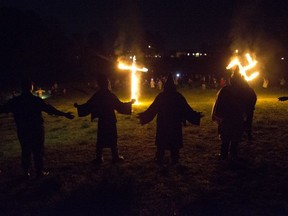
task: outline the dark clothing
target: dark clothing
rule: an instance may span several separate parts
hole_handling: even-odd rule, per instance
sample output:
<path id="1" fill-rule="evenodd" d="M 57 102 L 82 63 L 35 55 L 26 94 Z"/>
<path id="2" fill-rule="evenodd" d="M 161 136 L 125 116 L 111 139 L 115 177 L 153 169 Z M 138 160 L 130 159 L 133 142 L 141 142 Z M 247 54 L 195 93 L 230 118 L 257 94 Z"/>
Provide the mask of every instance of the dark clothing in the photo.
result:
<path id="1" fill-rule="evenodd" d="M 17 127 L 18 131 L 19 130 L 23 129 L 24 130 L 28 128 L 42 127 L 43 125 L 42 110 L 50 115 L 57 115 L 61 116 L 65 114 L 64 113 L 58 110 L 44 101 L 44 100 L 36 96 L 35 97 L 32 93 L 28 93 L 26 94 L 22 94 L 19 96 L 17 96 L 8 101 L 8 103 L 0 107 L 0 113 L 7 113 L 12 112 L 14 116 Z"/>
<path id="2" fill-rule="evenodd" d="M 183 120 L 187 120 L 193 124 L 198 125 L 200 124 L 200 113 L 193 110 L 189 105 L 184 97 L 180 93 L 176 91 L 166 92 L 164 91 L 157 96 L 153 102 L 146 111 L 139 114 L 141 124 L 146 124 L 153 120 L 157 114 L 157 128 L 155 144 L 156 144 L 158 152 L 161 156 L 162 152 L 159 153 L 159 151 L 167 150 L 176 151 L 183 147 L 182 126 Z"/>
<path id="3" fill-rule="evenodd" d="M 243 131 L 244 119 L 246 111 L 247 105 L 247 98 L 245 98 L 245 92 L 243 87 L 239 86 L 234 86 L 230 85 L 224 87 L 219 90 L 216 101 L 213 108 L 212 115 L 212 119 L 218 123 L 218 131 L 222 140 L 221 153 L 222 156 L 225 160 L 228 156 L 229 149 L 230 147 L 230 152 L 232 156 L 237 156 L 237 147 L 242 137 Z"/>
<path id="4" fill-rule="evenodd" d="M 37 172 L 42 172 L 43 166 L 43 158 L 44 136 L 44 129 L 43 124 L 42 111 L 43 111 L 51 115 L 58 115 L 62 116 L 66 114 L 62 112 L 50 105 L 40 98 L 35 96 L 31 93 L 23 93 L 22 95 L 14 97 L 13 99 L 9 100 L 7 104 L 0 106 L 0 113 L 13 113 L 15 121 L 17 128 L 17 132 L 18 138 L 20 142 L 22 151 L 22 165 L 24 172 L 28 172 L 31 166 L 31 155 L 33 155 L 34 164 Z"/>
<path id="5" fill-rule="evenodd" d="M 252 125 L 254 113 L 256 103 L 257 99 L 257 96 L 255 92 L 251 87 L 247 86 L 247 87 L 245 90 L 245 95 L 247 103 L 246 110 L 246 118 L 244 124 L 244 130 L 247 134 L 249 142 L 250 141 L 252 141 Z"/>
<path id="6" fill-rule="evenodd" d="M 101 89 L 93 95 L 85 104 L 80 105 L 79 104 L 77 108 L 79 117 L 86 116 L 91 114 L 91 120 L 98 117 L 98 123 L 97 142 L 96 146 L 99 151 L 99 155 L 103 154 L 102 153 L 102 148 L 111 148 L 114 153 L 117 149 L 117 130 L 116 126 L 117 118 L 116 120 L 115 110 L 122 114 L 131 114 L 132 106 L 131 102 L 124 103 L 119 100 L 116 95 L 111 92 L 107 89 Z"/>
<path id="7" fill-rule="evenodd" d="M 216 101 L 213 110 L 212 117 L 214 121 L 218 121 L 220 129 L 220 135 L 225 138 L 236 140 L 240 140 L 242 135 L 243 129 L 244 118 L 246 109 L 246 105 L 244 92 L 243 88 L 231 86 L 225 86 L 218 92 Z"/>
<path id="8" fill-rule="evenodd" d="M 44 144 L 44 127 L 38 127 L 40 128 L 35 128 L 32 130 L 18 130 L 18 138 L 21 146 L 22 154 L 21 163 L 22 161 L 22 167 L 24 171 L 24 172 L 28 172 L 31 166 L 31 157 L 33 154 L 33 157 L 35 168 L 39 175 L 43 168 L 43 164 Z"/>

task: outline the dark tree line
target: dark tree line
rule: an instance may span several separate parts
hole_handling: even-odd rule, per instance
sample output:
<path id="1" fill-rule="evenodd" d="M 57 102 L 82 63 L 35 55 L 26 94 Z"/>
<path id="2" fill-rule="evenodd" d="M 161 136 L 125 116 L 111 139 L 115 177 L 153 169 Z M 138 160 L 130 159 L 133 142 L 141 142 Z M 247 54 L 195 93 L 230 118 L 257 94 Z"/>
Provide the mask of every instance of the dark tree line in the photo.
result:
<path id="1" fill-rule="evenodd" d="M 90 30 L 89 33 L 79 33 L 67 34 L 63 26 L 56 20 L 50 20 L 32 11 L 24 11 L 13 8 L 0 8 L 0 86 L 8 86 L 15 81 L 25 75 L 31 77 L 34 81 L 50 83 L 56 81 L 69 81 L 85 79 L 88 80 L 96 76 L 98 72 L 105 71 L 112 73 L 115 72 L 117 48 L 115 42 L 120 35 L 115 34 L 109 43 L 102 33 L 94 29 Z M 253 48 L 257 47 L 257 57 L 262 63 L 262 71 L 275 77 L 288 75 L 287 54 L 287 16 L 282 17 L 282 13 L 271 10 L 268 18 L 258 19 L 256 23 L 250 22 L 244 26 L 247 31 L 242 35 L 240 30 L 236 28 L 233 35 L 230 40 L 223 40 L 217 45 L 205 44 L 199 44 L 203 51 L 209 51 L 211 55 L 205 59 L 200 58 L 196 59 L 187 58 L 177 59 L 173 59 L 169 58 L 169 52 L 165 48 L 165 39 L 160 32 L 151 32 L 147 31 L 143 33 L 138 49 L 146 56 L 152 56 L 160 53 L 163 58 L 153 58 L 141 59 L 148 68 L 160 75 L 178 70 L 187 73 L 200 73 L 205 74 L 218 73 L 225 69 L 228 60 L 231 55 L 231 44 L 236 41 L 236 45 L 242 47 L 241 40 L 245 45 L 247 44 Z M 133 51 L 131 44 L 124 48 Z M 269 32 L 269 34 L 259 34 L 259 32 Z M 126 37 L 126 42 L 131 41 Z M 280 59 L 285 56 L 285 61 Z M 257 16 L 263 17 L 258 14 L 252 16 Z M 278 20 L 283 20 L 280 22 L 275 22 Z"/>
<path id="2" fill-rule="evenodd" d="M 1 53 L 0 64 L 1 86 L 21 78 L 26 75 L 36 80 L 41 80 L 41 82 L 45 82 L 69 80 L 79 80 L 79 78 L 88 77 L 97 71 L 102 70 L 109 70 L 107 62 L 98 56 L 106 56 L 103 44 L 103 39 L 100 33 L 94 30 L 85 36 L 78 33 L 67 35 L 59 23 L 43 19 L 41 16 L 32 11 L 23 11 L 12 8 L 0 8 L 0 51 Z"/>

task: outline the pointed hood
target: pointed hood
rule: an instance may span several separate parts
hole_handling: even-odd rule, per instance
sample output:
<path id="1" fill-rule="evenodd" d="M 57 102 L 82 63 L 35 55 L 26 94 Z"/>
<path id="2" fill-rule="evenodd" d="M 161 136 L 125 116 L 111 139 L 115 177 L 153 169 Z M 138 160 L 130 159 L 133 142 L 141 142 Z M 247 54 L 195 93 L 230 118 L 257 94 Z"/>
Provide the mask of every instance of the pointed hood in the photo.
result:
<path id="1" fill-rule="evenodd" d="M 33 89 L 33 83 L 30 79 L 26 78 L 21 81 L 21 85 L 22 93 L 30 93 Z"/>
<path id="2" fill-rule="evenodd" d="M 239 86 L 242 85 L 244 79 L 240 73 L 239 68 L 238 68 L 234 70 L 231 76 L 230 80 L 230 84 L 235 86 Z"/>
<path id="3" fill-rule="evenodd" d="M 170 91 L 168 92 L 175 91 L 176 91 L 176 86 L 175 86 L 173 77 L 171 73 L 169 73 L 169 74 L 166 81 L 164 85 L 164 90 L 165 92 Z"/>
<path id="4" fill-rule="evenodd" d="M 104 89 L 108 89 L 109 81 L 107 77 L 103 74 L 98 74 L 97 82 L 100 88 Z"/>

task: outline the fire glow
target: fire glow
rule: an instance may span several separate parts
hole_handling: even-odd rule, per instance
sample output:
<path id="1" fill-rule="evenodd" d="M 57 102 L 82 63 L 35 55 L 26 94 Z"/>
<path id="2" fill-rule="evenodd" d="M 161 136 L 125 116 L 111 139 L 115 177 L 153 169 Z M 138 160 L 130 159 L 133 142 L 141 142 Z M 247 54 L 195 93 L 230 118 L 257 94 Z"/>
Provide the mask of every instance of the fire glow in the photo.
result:
<path id="1" fill-rule="evenodd" d="M 248 63 L 248 64 L 243 66 L 240 61 L 237 55 L 234 59 L 232 59 L 228 66 L 227 65 L 226 69 L 230 69 L 234 67 L 234 66 L 238 66 L 239 68 L 240 74 L 244 77 L 246 81 L 250 81 L 256 78 L 259 74 L 258 70 L 252 73 L 248 76 L 246 72 L 254 68 L 258 62 L 257 61 L 252 59 L 251 55 L 248 52 L 245 56 Z"/>
<path id="2" fill-rule="evenodd" d="M 136 56 L 133 56 L 133 58 L 132 65 L 128 65 L 121 62 L 119 62 L 118 67 L 119 69 L 124 70 L 131 70 L 131 99 L 135 99 L 136 100 L 135 104 L 139 104 L 138 98 L 140 94 L 140 90 L 139 86 L 140 76 L 138 72 L 137 74 L 138 70 L 140 72 L 147 72 L 148 70 L 148 69 L 144 67 L 140 68 L 137 68 L 136 61 Z"/>

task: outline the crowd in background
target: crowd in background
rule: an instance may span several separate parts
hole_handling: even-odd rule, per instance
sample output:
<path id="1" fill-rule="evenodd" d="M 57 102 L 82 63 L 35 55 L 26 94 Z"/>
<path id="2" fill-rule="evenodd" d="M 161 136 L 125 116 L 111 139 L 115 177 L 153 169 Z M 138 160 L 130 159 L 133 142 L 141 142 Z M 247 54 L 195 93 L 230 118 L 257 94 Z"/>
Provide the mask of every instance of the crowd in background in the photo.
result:
<path id="1" fill-rule="evenodd" d="M 207 89 L 214 89 L 218 90 L 226 85 L 228 81 L 228 77 L 211 74 L 193 74 L 189 75 L 175 74 L 173 78 L 174 78 L 174 83 L 177 88 L 200 88 L 204 90 Z M 56 81 L 48 86 L 42 87 L 35 82 L 35 87 L 34 94 L 37 95 L 43 99 L 47 98 L 53 95 L 65 95 L 69 91 L 67 87 L 63 84 L 59 85 Z M 145 88 L 149 88 L 161 91 L 166 80 L 165 76 L 151 76 L 141 76 L 141 85 Z M 278 83 L 274 84 L 273 85 L 267 77 L 258 77 L 256 81 L 260 88 L 267 89 L 272 88 L 270 87 L 276 88 L 283 89 L 287 88 L 287 80 L 283 77 L 278 78 Z M 112 90 L 119 90 L 125 88 L 130 88 L 130 76 L 125 78 L 119 78 L 111 79 L 110 88 Z M 0 88 L 0 104 L 2 104 L 9 99 L 18 95 L 19 95 L 20 91 L 16 90 L 5 91 Z M 87 82 L 87 88 L 92 89 L 97 89 L 98 87 L 96 81 Z"/>

